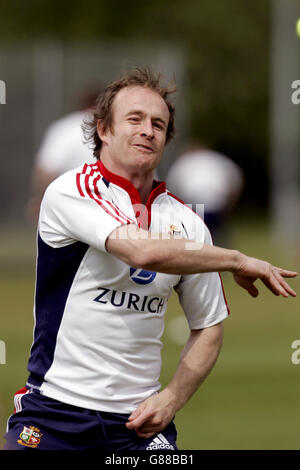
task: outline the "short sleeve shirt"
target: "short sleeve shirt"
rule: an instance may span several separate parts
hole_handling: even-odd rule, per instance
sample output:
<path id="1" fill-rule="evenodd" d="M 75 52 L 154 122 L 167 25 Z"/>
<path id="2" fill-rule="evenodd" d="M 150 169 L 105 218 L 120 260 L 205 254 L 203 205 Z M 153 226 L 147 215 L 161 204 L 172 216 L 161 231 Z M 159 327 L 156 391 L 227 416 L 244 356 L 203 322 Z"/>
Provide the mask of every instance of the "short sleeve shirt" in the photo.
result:
<path id="1" fill-rule="evenodd" d="M 28 367 L 30 374 L 27 385 L 38 388 L 45 396 L 80 407 L 111 412 L 130 413 L 146 398 L 160 390 L 161 351 L 162 345 L 161 338 L 164 331 L 164 316 L 171 293 L 175 288 L 191 329 L 206 328 L 224 320 L 229 314 L 219 273 L 208 273 L 185 276 L 164 274 L 131 267 L 106 251 L 105 244 L 108 236 L 119 226 L 134 223 L 154 233 L 171 234 L 202 243 L 211 243 L 209 232 L 200 218 L 167 190 L 165 183 L 155 182 L 146 206 L 142 205 L 138 192 L 129 181 L 108 171 L 100 161 L 95 164 L 85 164 L 64 174 L 51 183 L 45 193 L 39 217 L 37 271 L 34 313 L 35 317 L 34 341 L 31 350 Z"/>

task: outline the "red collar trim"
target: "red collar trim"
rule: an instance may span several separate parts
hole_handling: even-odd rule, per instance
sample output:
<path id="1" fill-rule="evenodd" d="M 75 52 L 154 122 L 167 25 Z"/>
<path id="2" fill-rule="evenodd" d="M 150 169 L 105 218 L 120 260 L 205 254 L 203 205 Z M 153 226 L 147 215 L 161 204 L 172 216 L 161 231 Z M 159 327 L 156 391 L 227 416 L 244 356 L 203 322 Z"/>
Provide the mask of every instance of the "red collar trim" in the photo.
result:
<path id="1" fill-rule="evenodd" d="M 125 178 L 121 176 L 111 172 L 105 167 L 103 163 L 99 160 L 98 162 L 98 166 L 101 173 L 108 181 L 121 187 L 129 194 L 132 202 L 132 204 L 141 204 L 141 201 L 140 196 L 137 190 L 133 184 L 128 180 Z"/>
<path id="2" fill-rule="evenodd" d="M 142 203 L 139 192 L 131 182 L 125 178 L 109 171 L 99 159 L 97 163 L 100 172 L 108 181 L 119 186 L 125 190 L 129 195 L 133 206 L 138 205 L 141 207 Z M 139 226 L 145 228 L 150 226 L 151 218 L 151 206 L 153 202 L 161 193 L 165 192 L 166 188 L 166 183 L 154 180 L 153 184 L 153 188 L 150 194 L 146 204 L 146 209 L 141 215 L 137 208 L 136 215 L 138 222 Z"/>

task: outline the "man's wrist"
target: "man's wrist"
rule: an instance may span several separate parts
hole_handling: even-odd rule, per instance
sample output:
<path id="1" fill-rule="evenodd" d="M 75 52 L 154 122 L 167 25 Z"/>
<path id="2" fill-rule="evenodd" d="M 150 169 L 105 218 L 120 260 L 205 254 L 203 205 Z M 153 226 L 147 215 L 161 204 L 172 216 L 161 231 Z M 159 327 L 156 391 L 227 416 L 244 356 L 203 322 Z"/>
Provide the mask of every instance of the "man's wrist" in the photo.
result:
<path id="1" fill-rule="evenodd" d="M 173 411 L 174 416 L 184 405 L 185 405 L 189 398 L 189 397 L 186 392 L 186 388 L 185 390 L 180 386 L 176 386 L 174 382 L 168 384 L 162 391 L 161 393 L 164 393 L 167 397 L 168 404 Z"/>
<path id="2" fill-rule="evenodd" d="M 167 406 L 169 406 L 171 410 L 172 409 L 174 414 L 182 407 L 178 399 L 178 392 L 175 391 L 177 390 L 173 390 L 172 384 L 168 384 L 161 392 L 165 397 Z"/>
<path id="3" fill-rule="evenodd" d="M 231 251 L 229 263 L 228 271 L 235 273 L 240 270 L 240 268 L 242 264 L 242 260 L 245 255 L 244 255 L 240 252 L 237 250 L 229 250 Z"/>

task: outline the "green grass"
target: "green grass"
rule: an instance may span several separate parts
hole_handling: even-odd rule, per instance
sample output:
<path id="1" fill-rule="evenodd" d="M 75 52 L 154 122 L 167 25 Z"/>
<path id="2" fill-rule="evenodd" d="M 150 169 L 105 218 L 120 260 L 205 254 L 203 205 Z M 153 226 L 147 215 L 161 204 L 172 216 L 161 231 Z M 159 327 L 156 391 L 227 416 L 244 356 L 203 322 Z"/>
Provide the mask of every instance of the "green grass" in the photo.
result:
<path id="1" fill-rule="evenodd" d="M 300 365 L 292 365 L 291 358 L 293 340 L 300 339 L 299 316 L 299 298 L 276 298 L 260 283 L 260 296 L 254 299 L 236 285 L 230 274 L 224 274 L 223 278 L 226 295 L 231 311 L 230 317 L 224 322 L 225 331 L 223 348 L 215 368 L 189 402 L 177 415 L 175 420 L 178 432 L 178 445 L 182 449 L 300 449 L 299 399 L 300 379 Z M 2 313 L 1 320 L 0 339 L 6 342 L 6 365 L 0 365 L 1 386 L 0 391 L 0 435 L 5 432 L 6 422 L 13 409 L 13 395 L 16 390 L 24 386 L 27 376 L 26 370 L 29 350 L 31 345 L 33 324 L 32 310 L 34 287 L 34 234 L 12 238 L 6 235 L 0 241 L 0 264 L 5 267 L 0 276 Z M 240 222 L 234 226 L 233 243 L 235 247 L 251 255 L 270 260 L 274 263 L 292 269 L 298 269 L 290 251 L 280 249 L 271 242 L 265 224 L 261 222 L 254 227 L 252 220 Z M 170 298 L 166 319 L 163 354 L 162 385 L 167 384 L 176 368 L 181 346 L 174 342 L 170 333 L 173 319 L 183 315 L 175 294 Z M 300 280 L 291 280 L 291 284 L 300 294 Z M 4 442 L 0 436 L 0 448 Z"/>

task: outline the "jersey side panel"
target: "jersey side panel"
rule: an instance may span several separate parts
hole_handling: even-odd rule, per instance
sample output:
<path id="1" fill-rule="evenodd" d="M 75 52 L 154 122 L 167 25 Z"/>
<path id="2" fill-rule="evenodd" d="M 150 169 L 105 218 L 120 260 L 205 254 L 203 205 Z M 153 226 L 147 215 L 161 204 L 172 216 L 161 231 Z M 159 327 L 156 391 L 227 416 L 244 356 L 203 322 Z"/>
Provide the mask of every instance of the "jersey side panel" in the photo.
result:
<path id="1" fill-rule="evenodd" d="M 58 331 L 64 314 L 65 307 L 72 284 L 81 263 L 89 247 L 89 246 L 81 242 L 76 242 L 68 246 L 60 248 L 54 248 L 47 245 L 38 235 L 38 250 L 37 277 L 35 299 L 35 326 L 34 341 L 31 351 L 28 368 L 31 375 L 29 381 L 32 385 L 39 386 L 42 382 L 46 373 L 52 364 Z"/>

